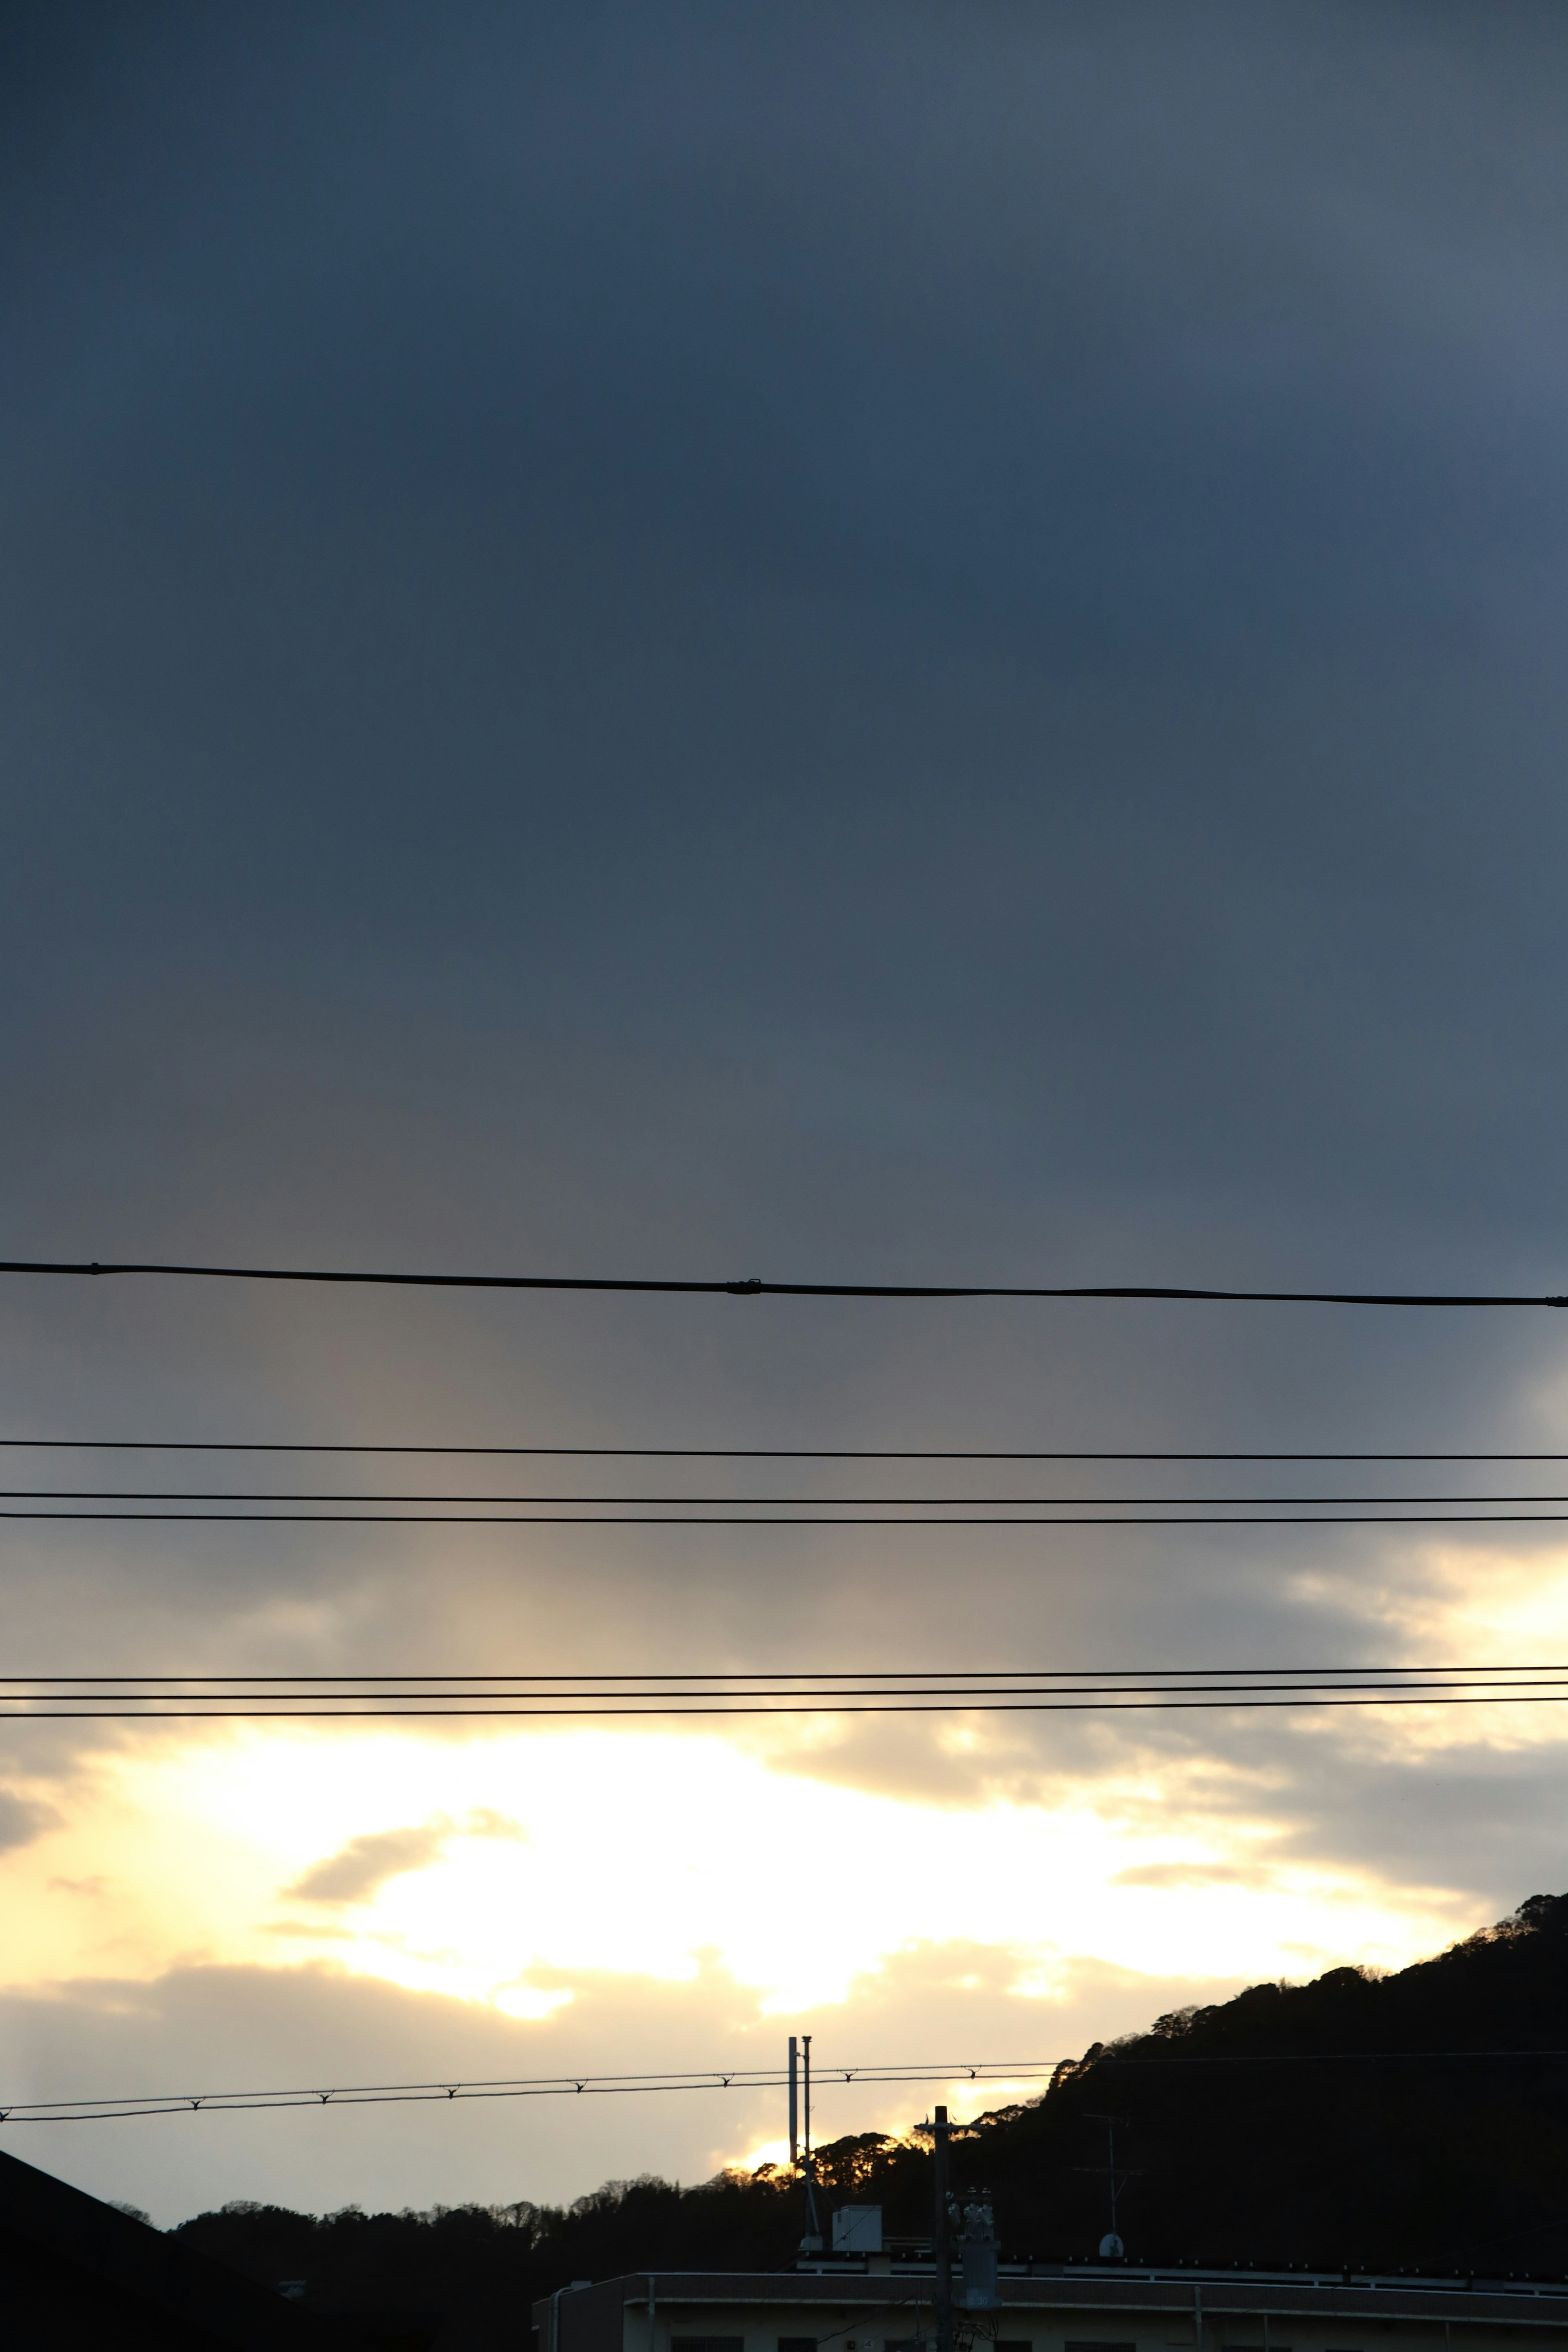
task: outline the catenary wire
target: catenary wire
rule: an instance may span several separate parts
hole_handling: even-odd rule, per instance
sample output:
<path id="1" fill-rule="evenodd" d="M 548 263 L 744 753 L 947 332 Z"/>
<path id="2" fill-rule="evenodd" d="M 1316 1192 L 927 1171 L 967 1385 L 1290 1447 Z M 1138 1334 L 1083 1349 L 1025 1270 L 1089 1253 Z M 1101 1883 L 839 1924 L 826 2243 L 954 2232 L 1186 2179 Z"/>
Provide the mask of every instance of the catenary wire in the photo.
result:
<path id="1" fill-rule="evenodd" d="M 13 2101 L 0 2104 L 0 2124 L 121 2120 L 153 2116 L 405 2103 L 453 2103 L 480 2098 L 639 2095 L 688 2090 L 778 2089 L 790 2081 L 786 2070 L 731 2068 L 655 2074 L 580 2075 L 310 2086 L 232 2092 L 168 2092 L 60 2101 Z M 1005 2062 L 913 2063 L 900 2065 L 817 2064 L 813 2073 L 817 2084 L 839 2088 L 910 2082 L 1009 2084 L 1078 2075 L 1102 2066 L 1152 2071 L 1191 2065 L 1509 2063 L 1568 2060 L 1568 2048 L 1194 2053 L 1153 2059 L 1115 2055 Z"/>
<path id="2" fill-rule="evenodd" d="M 0 1274 L 90 1277 L 144 1276 L 333 1285 L 507 1290 L 524 1292 L 588 1292 L 882 1299 L 1063 1299 L 1237 1303 L 1289 1303 L 1400 1307 L 1568 1307 L 1568 1295 L 1391 1292 L 1308 1292 L 1133 1285 L 1055 1286 L 774 1282 L 759 1278 L 708 1279 L 423 1273 L 224 1265 L 165 1262 L 0 1261 Z"/>
<path id="3" fill-rule="evenodd" d="M 255 2108 L 337 2105 L 502 2097 L 645 2094 L 690 2089 L 779 2088 L 787 2084 L 788 2073 L 773 2068 L 747 2070 L 732 2068 L 665 2074 L 503 2078 L 483 2081 L 329 2086 L 208 2094 L 148 2094 L 86 2101 L 18 2102 L 0 2104 L 0 2122 L 101 2120 L 163 2113 L 225 2112 Z M 963 2062 L 955 2066 L 831 2068 L 839 2084 L 924 2081 L 1037 2079 L 1053 2070 L 1055 2062 Z"/>

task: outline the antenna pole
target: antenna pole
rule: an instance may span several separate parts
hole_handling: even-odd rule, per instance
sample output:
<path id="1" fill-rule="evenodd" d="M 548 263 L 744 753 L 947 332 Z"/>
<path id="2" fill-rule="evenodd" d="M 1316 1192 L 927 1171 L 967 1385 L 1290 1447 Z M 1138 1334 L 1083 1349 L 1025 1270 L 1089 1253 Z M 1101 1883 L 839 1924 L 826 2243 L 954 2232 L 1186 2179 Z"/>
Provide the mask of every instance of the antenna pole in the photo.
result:
<path id="1" fill-rule="evenodd" d="M 805 2191 L 806 2233 L 803 2241 L 803 2250 L 813 2252 L 822 2251 L 822 2240 L 815 2190 L 815 2179 L 811 2136 L 811 2085 L 810 2059 L 811 2035 L 801 2036 L 803 2061 L 804 2121 L 804 2168 Z"/>
<path id="2" fill-rule="evenodd" d="M 790 2036 L 788 2042 L 788 2129 L 791 2168 L 798 2167 L 798 2044 L 796 2036 Z"/>
<path id="3" fill-rule="evenodd" d="M 1121 2260 L 1125 2257 L 1118 2228 L 1119 2196 L 1121 2191 L 1135 2175 L 1133 2171 L 1119 2169 L 1115 2157 L 1114 2128 L 1117 2121 L 1127 2121 L 1126 2117 L 1094 2113 L 1090 2111 L 1086 2119 L 1105 2121 L 1108 2132 L 1108 2159 L 1105 2168 L 1091 2166 L 1076 2168 L 1105 2178 L 1109 2190 L 1110 2231 L 1100 2242 L 1100 2252 L 1101 2259 Z"/>

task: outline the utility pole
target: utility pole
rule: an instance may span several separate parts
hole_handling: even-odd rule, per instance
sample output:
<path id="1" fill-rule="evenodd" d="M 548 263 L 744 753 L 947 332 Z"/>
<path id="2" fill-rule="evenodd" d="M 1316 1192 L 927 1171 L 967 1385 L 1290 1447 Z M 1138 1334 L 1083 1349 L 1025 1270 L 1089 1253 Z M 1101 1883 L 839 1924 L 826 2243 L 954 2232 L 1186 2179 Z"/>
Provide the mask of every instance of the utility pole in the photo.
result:
<path id="1" fill-rule="evenodd" d="M 946 2105 L 936 2105 L 933 2116 L 933 2252 L 935 2274 L 933 2299 L 936 2333 L 936 2352 L 953 2352 L 955 2334 L 952 2298 L 951 2247 L 949 2234 L 949 2147 L 952 2128 Z"/>

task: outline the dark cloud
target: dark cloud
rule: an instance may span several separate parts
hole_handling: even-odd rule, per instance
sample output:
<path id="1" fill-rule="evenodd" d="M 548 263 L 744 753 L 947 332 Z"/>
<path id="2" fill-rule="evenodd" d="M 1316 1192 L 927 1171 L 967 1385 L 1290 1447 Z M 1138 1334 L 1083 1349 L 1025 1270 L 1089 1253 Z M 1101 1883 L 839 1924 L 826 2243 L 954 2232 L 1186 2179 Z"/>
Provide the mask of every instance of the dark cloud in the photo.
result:
<path id="1" fill-rule="evenodd" d="M 1521 1899 L 1511 1891 L 1527 1881 L 1552 1885 L 1564 1875 L 1563 1839 L 1554 1815 L 1563 1775 L 1560 1742 L 1551 1738 L 1524 1745 L 1500 1719 L 1490 1735 L 1457 1739 L 1435 1752 L 1404 1753 L 1394 1735 L 1315 1738 L 1310 1771 L 1298 1758 L 1278 1751 L 1268 1759 L 1250 1790 L 1239 1784 L 1235 1796 L 1254 1814 L 1271 1818 L 1276 1833 L 1258 1856 L 1264 1866 L 1295 1861 L 1373 1870 L 1382 1877 L 1470 1896 L 1499 1916 Z M 1259 1781 L 1273 1782 L 1265 1798 Z"/>

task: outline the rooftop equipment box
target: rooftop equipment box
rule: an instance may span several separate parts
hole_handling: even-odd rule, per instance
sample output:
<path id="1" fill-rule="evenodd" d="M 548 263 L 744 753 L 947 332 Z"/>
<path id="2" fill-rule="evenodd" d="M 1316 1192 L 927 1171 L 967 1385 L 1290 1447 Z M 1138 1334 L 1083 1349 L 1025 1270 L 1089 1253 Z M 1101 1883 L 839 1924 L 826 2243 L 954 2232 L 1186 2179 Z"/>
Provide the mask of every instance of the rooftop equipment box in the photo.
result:
<path id="1" fill-rule="evenodd" d="M 836 2253 L 880 2253 L 882 2250 L 882 2208 L 879 2205 L 858 2205 L 837 2209 L 832 2215 L 832 2247 Z"/>

